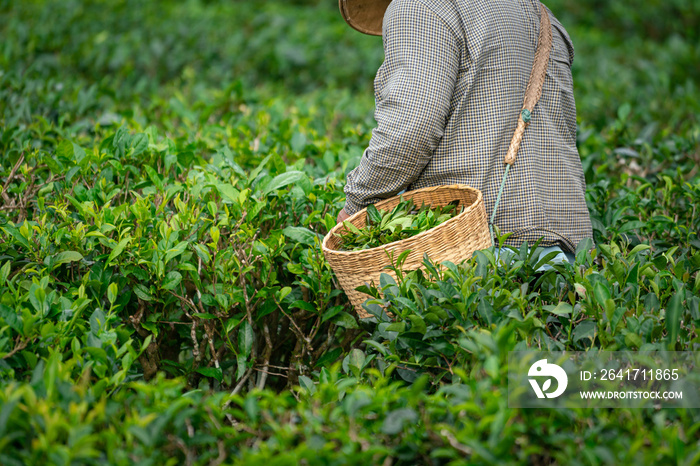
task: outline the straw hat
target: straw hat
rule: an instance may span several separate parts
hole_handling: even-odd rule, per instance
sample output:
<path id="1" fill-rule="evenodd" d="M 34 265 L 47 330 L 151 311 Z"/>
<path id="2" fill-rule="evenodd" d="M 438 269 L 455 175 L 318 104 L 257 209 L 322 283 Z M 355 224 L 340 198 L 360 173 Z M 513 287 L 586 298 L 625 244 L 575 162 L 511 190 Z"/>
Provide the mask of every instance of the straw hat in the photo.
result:
<path id="1" fill-rule="evenodd" d="M 353 28 L 360 32 L 371 35 L 382 35 L 382 24 L 384 14 L 391 0 L 339 0 L 339 7 L 342 15 L 346 22 Z"/>

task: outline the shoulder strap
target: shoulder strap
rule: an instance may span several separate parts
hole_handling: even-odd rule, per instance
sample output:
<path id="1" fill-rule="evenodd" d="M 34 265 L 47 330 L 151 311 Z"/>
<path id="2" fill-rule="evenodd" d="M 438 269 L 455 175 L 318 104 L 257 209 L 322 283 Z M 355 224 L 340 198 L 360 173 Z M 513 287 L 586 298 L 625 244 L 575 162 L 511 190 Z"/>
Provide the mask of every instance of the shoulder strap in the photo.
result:
<path id="1" fill-rule="evenodd" d="M 537 47 L 529 80 L 526 90 L 522 109 L 518 119 L 518 123 L 510 144 L 508 151 L 504 159 L 506 167 L 489 224 L 492 242 L 494 246 L 493 224 L 509 169 L 515 161 L 526 128 L 530 122 L 532 111 L 541 96 L 552 45 L 552 33 L 551 24 L 548 13 L 544 5 L 540 3 L 540 28 Z"/>
<path id="2" fill-rule="evenodd" d="M 524 99 L 523 108 L 519 117 L 517 126 L 504 162 L 510 165 L 514 163 L 523 137 L 524 131 L 530 121 L 532 111 L 541 96 L 552 44 L 552 31 L 549 16 L 544 5 L 540 4 L 541 17 L 540 22 L 540 28 L 537 48 L 535 54 L 534 61 L 529 80 Z"/>

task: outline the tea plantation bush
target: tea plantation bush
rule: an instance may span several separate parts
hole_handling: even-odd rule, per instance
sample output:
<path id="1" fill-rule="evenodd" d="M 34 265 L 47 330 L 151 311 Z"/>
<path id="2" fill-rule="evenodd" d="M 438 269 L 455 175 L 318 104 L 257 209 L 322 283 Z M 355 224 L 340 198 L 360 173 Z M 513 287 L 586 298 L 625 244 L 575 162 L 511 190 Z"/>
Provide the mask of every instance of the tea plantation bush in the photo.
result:
<path id="1" fill-rule="evenodd" d="M 398 281 L 385 274 L 365 306 L 374 317 L 360 322 L 322 255 L 319 244 L 344 204 L 344 174 L 357 164 L 372 129 L 372 78 L 381 61 L 381 40 L 354 33 L 341 20 L 333 2 L 121 1 L 0 1 L 0 268 L 0 464 L 340 464 L 700 464 L 700 416 L 693 409 L 512 409 L 507 406 L 507 354 L 515 349 L 700 351 L 700 211 L 700 105 L 698 97 L 698 12 L 695 2 L 552 2 L 549 6 L 567 25 L 577 47 L 574 74 L 579 112 L 579 146 L 588 184 L 587 200 L 594 226 L 594 241 L 579 244 L 575 262 L 538 274 L 541 261 L 525 247 L 496 258 L 489 248 L 462 264 L 434 264 L 426 257 L 424 271 L 407 271 L 397 262 Z"/>

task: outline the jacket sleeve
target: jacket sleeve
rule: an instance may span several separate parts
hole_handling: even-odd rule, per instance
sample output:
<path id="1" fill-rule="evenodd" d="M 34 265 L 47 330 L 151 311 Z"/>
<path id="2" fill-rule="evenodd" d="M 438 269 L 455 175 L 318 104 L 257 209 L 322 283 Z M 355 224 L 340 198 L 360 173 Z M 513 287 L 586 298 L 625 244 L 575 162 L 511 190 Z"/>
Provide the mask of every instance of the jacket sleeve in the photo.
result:
<path id="1" fill-rule="evenodd" d="M 348 174 L 345 188 L 347 213 L 351 214 L 382 199 L 392 196 L 409 187 L 430 160 L 443 135 L 459 68 L 460 51 L 455 35 L 441 19 L 418 0 L 395 0 L 390 3 L 384 18 L 383 29 L 385 59 L 375 78 L 375 118 L 377 125 L 358 166 Z"/>

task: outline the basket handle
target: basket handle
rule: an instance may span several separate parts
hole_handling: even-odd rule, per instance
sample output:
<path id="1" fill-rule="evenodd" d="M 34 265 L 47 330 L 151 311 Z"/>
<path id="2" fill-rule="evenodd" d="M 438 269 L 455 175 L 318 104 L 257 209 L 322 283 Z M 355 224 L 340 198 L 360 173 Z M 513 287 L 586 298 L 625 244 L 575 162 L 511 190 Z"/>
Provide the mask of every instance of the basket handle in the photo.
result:
<path id="1" fill-rule="evenodd" d="M 507 153 L 504 159 L 506 167 L 489 223 L 489 227 L 492 244 L 495 246 L 493 228 L 493 224 L 509 170 L 514 163 L 522 141 L 525 129 L 529 125 L 533 108 L 541 97 L 552 44 L 552 32 L 551 23 L 546 8 L 540 2 L 540 30 L 532 68 L 523 103 L 523 108 L 520 113 L 517 126 L 513 136 Z"/>
<path id="2" fill-rule="evenodd" d="M 529 125 L 532 111 L 541 96 L 552 45 L 552 34 L 551 23 L 546 8 L 540 3 L 541 16 L 538 43 L 530 76 L 524 99 L 523 108 L 519 116 L 518 123 L 503 163 L 511 165 L 514 163 L 523 137 L 525 128 Z"/>

